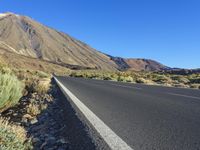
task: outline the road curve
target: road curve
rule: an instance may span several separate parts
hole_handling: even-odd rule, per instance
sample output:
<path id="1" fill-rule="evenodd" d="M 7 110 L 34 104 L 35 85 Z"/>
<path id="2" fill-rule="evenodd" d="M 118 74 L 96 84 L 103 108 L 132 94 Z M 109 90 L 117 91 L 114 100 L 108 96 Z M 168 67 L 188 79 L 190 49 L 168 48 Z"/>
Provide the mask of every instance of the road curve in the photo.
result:
<path id="1" fill-rule="evenodd" d="M 122 139 L 131 147 L 135 150 L 200 150 L 200 91 L 191 89 L 171 88 L 167 87 L 153 86 L 107 81 L 95 80 L 78 78 L 60 77 L 56 78 L 67 88 L 109 127 Z"/>

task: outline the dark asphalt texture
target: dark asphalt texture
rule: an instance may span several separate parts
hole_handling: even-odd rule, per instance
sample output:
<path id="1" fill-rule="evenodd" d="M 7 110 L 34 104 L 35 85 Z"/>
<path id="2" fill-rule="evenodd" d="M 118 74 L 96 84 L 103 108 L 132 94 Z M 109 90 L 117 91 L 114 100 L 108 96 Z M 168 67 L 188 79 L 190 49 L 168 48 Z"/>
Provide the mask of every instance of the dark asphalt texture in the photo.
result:
<path id="1" fill-rule="evenodd" d="M 135 150 L 200 150 L 200 90 L 164 87 L 158 86 L 150 86 L 146 85 L 117 82 L 87 79 L 64 77 L 57 77 L 63 84 L 93 112 L 108 126 L 131 147 Z"/>

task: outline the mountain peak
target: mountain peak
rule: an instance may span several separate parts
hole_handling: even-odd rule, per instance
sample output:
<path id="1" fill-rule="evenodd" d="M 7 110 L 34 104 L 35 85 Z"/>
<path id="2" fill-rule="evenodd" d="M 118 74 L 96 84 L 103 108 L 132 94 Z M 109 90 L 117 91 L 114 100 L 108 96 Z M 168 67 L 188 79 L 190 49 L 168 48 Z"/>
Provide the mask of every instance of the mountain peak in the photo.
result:
<path id="1" fill-rule="evenodd" d="M 18 16 L 20 15 L 10 12 L 6 12 L 4 13 L 0 13 L 0 17 L 1 17 L 12 16 L 10 15 L 14 16 Z"/>

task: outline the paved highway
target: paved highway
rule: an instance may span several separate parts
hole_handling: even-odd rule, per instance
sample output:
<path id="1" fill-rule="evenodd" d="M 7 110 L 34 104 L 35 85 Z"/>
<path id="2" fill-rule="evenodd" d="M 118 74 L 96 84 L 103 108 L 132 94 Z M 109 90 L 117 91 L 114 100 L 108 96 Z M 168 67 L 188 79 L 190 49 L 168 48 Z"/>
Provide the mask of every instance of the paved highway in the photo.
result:
<path id="1" fill-rule="evenodd" d="M 200 90 L 186 89 L 155 86 L 150 86 L 139 84 L 124 83 L 118 82 L 95 80 L 78 78 L 56 77 L 61 82 L 80 100 L 123 140 L 132 148 L 135 150 L 200 150 Z"/>

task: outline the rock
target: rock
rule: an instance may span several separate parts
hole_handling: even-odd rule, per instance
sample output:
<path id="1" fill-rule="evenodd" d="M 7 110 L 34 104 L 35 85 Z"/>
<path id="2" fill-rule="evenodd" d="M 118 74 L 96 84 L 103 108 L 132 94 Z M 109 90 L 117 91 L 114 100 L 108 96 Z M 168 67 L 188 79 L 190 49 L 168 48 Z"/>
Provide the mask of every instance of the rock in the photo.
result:
<path id="1" fill-rule="evenodd" d="M 49 147 L 51 147 L 55 145 L 56 143 L 56 138 L 55 137 L 51 137 L 51 136 L 47 138 L 45 142 L 46 142 Z"/>
<path id="2" fill-rule="evenodd" d="M 21 121 L 23 124 L 27 124 L 28 123 L 28 119 L 23 117 Z"/>
<path id="3" fill-rule="evenodd" d="M 30 120 L 34 118 L 29 114 L 25 114 L 24 116 L 23 114 L 22 120 L 23 118 L 26 119 Z"/>
<path id="4" fill-rule="evenodd" d="M 38 122 L 37 118 L 35 118 L 31 120 L 30 123 L 32 124 L 36 124 Z"/>
<path id="5" fill-rule="evenodd" d="M 33 138 L 32 141 L 33 144 L 35 144 L 39 142 L 41 142 L 39 138 Z"/>
<path id="6" fill-rule="evenodd" d="M 62 144 L 68 144 L 67 140 L 66 142 L 65 139 L 60 139 L 56 141 L 57 143 Z"/>
<path id="7" fill-rule="evenodd" d="M 18 116 L 18 113 L 14 113 L 13 116 Z"/>

